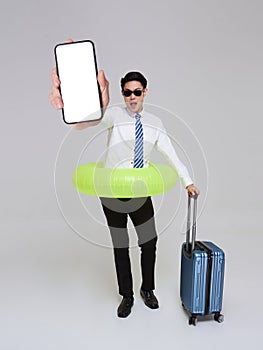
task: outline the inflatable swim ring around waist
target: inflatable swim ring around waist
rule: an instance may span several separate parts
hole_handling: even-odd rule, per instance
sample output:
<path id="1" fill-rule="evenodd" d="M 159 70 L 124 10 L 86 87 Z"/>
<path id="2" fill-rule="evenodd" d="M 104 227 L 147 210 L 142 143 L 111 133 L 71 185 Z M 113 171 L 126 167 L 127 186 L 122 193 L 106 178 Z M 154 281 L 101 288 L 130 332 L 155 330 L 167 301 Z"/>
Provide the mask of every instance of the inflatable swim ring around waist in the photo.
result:
<path id="1" fill-rule="evenodd" d="M 77 167 L 72 176 L 72 182 L 74 186 L 79 192 L 93 196 L 115 198 L 131 198 L 152 196 L 164 193 L 175 186 L 177 178 L 177 174 L 175 169 L 170 166 L 158 163 L 149 163 L 148 168 L 105 168 L 103 162 L 94 162 Z"/>

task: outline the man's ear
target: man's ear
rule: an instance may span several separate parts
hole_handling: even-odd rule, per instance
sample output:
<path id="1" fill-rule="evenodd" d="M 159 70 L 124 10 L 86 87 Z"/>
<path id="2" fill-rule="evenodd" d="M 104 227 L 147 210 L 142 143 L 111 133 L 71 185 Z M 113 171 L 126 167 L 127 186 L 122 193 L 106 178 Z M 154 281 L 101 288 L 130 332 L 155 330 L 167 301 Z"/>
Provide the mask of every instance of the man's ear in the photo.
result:
<path id="1" fill-rule="evenodd" d="M 147 95 L 148 89 L 146 87 L 143 92 L 143 95 L 146 96 Z"/>

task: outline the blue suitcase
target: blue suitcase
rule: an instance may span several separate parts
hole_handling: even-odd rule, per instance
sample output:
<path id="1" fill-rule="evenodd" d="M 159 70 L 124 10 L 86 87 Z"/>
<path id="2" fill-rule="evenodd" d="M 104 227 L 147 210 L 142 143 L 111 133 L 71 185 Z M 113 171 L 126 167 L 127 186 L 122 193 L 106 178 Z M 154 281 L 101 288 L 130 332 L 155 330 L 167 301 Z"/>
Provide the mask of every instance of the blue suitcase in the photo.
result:
<path id="1" fill-rule="evenodd" d="M 186 242 L 182 244 L 181 257 L 181 270 L 180 293 L 183 308 L 189 313 L 189 325 L 197 325 L 197 315 L 214 315 L 214 319 L 219 323 L 223 322 L 224 317 L 221 313 L 222 307 L 223 291 L 224 277 L 225 255 L 221 249 L 211 242 L 205 241 L 196 241 L 196 224 L 197 202 L 197 194 L 194 198 L 193 219 L 192 232 L 191 232 L 191 197 L 188 198 L 187 230 L 186 235 Z M 191 244 L 190 241 L 190 233 L 192 233 Z"/>

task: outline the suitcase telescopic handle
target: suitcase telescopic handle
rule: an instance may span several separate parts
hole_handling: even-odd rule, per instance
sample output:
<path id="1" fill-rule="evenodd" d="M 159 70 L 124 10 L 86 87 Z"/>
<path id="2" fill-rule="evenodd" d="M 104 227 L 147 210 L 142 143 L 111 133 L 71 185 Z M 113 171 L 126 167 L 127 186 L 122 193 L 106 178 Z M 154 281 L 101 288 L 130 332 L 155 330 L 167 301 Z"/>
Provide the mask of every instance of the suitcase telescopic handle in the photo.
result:
<path id="1" fill-rule="evenodd" d="M 196 226 L 197 206 L 197 201 L 198 195 L 197 193 L 192 197 L 191 197 L 188 195 L 188 203 L 187 218 L 187 222 L 186 241 L 186 251 L 191 254 L 193 251 L 195 247 L 196 235 Z M 191 225 L 191 198 L 194 200 L 193 210 L 192 223 L 192 230 L 191 245 L 190 245 Z"/>

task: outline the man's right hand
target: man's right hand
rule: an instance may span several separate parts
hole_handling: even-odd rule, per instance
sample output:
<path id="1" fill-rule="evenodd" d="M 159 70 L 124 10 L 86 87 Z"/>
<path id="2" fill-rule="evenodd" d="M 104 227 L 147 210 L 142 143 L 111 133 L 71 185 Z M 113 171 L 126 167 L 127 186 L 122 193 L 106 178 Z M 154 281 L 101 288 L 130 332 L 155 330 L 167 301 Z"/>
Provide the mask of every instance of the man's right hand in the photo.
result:
<path id="1" fill-rule="evenodd" d="M 100 70 L 98 73 L 97 77 L 100 88 L 101 95 L 102 99 L 102 106 L 104 110 L 106 109 L 109 103 L 110 98 L 109 97 L 109 81 L 106 79 L 105 74 L 103 70 Z"/>
<path id="2" fill-rule="evenodd" d="M 56 68 L 55 67 L 52 71 L 51 75 L 52 87 L 52 91 L 49 96 L 49 99 L 51 104 L 54 108 L 58 110 L 63 108 L 63 102 L 59 89 L 60 85 L 60 81 L 58 77 L 56 72 Z"/>

